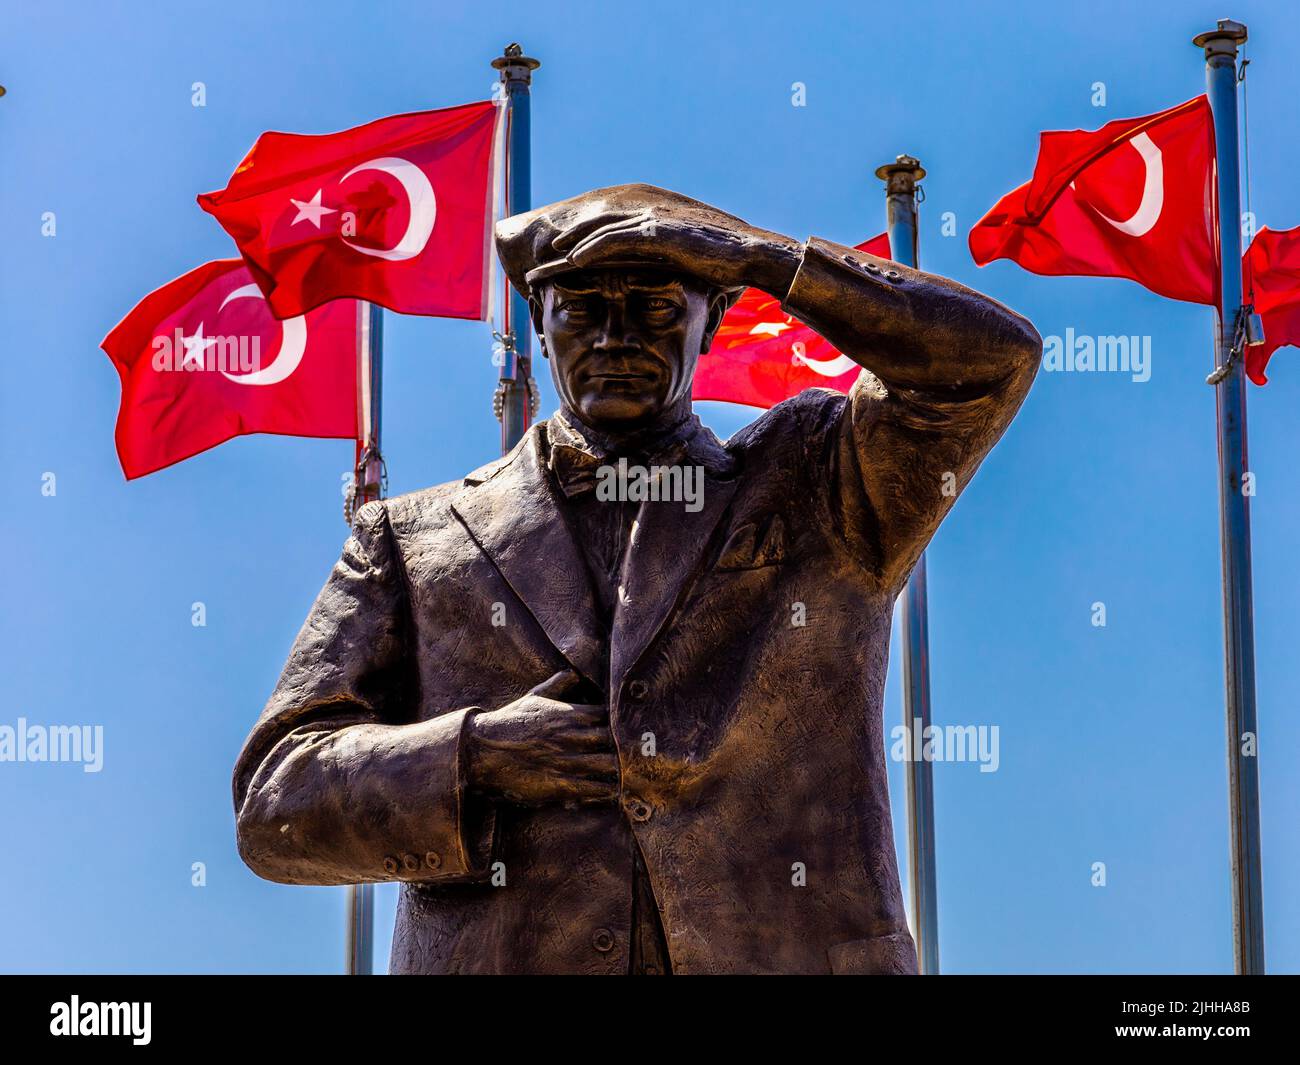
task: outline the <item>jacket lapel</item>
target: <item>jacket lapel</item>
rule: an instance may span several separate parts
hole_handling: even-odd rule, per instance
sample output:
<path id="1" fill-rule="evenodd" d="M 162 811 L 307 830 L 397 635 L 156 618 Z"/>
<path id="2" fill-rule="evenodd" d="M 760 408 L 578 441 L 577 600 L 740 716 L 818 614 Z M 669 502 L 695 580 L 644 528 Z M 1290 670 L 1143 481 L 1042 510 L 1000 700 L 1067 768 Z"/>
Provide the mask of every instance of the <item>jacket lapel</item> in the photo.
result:
<path id="1" fill-rule="evenodd" d="M 466 477 L 466 486 L 451 503 L 452 510 L 541 626 L 552 643 L 577 670 L 603 690 L 606 680 L 597 609 L 588 569 L 563 514 L 563 501 L 551 486 L 542 466 L 539 451 L 540 425 L 534 425 L 510 455 Z"/>

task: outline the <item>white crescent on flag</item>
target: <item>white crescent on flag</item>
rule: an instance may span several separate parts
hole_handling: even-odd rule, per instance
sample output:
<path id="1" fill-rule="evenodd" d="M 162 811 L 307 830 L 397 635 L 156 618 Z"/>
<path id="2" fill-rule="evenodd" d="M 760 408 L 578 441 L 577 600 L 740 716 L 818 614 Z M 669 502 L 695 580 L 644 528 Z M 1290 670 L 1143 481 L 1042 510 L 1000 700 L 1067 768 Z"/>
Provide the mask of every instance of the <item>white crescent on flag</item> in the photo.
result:
<path id="1" fill-rule="evenodd" d="M 855 369 L 861 369 L 860 365 L 848 356 L 841 354 L 834 359 L 822 360 L 807 358 L 805 345 L 801 342 L 795 342 L 792 346 L 792 363 L 796 365 L 802 365 L 822 376 L 830 378 L 839 377 Z"/>
<path id="2" fill-rule="evenodd" d="M 1134 237 L 1142 237 L 1152 229 L 1160 217 L 1164 200 L 1163 161 L 1161 152 L 1146 132 L 1142 132 L 1127 142 L 1138 152 L 1144 163 L 1145 176 L 1141 201 L 1135 212 L 1126 220 L 1122 221 L 1111 218 L 1092 205 L 1086 205 L 1105 221 L 1121 232 Z M 1071 181 L 1071 189 L 1076 188 Z"/>
<path id="3" fill-rule="evenodd" d="M 276 384 L 288 378 L 297 368 L 305 352 L 307 333 L 305 317 L 299 316 L 281 321 L 282 333 L 281 347 L 275 359 L 267 366 L 247 374 L 232 374 L 224 370 L 220 371 L 224 377 L 237 384 L 253 386 L 266 386 Z M 254 298 L 265 301 L 264 296 L 256 284 L 249 284 L 231 291 L 222 301 L 219 310 L 234 300 L 242 298 Z"/>
<path id="4" fill-rule="evenodd" d="M 348 246 L 362 253 L 391 261 L 399 261 L 413 258 L 423 251 L 433 231 L 436 213 L 436 200 L 433 188 L 426 174 L 414 164 L 399 157 L 385 157 L 371 160 L 354 167 L 340 179 L 340 183 L 360 172 L 371 170 L 387 173 L 401 184 L 409 202 L 409 219 L 407 228 L 396 245 L 387 249 L 367 247 L 342 238 Z"/>

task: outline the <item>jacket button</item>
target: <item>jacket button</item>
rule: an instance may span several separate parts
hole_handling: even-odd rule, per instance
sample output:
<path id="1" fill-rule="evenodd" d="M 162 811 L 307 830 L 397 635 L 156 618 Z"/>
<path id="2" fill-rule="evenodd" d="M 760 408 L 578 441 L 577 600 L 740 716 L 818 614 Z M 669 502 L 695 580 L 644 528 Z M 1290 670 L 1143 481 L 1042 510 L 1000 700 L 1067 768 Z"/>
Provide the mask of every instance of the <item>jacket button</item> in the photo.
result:
<path id="1" fill-rule="evenodd" d="M 418 871 L 420 867 L 420 861 L 414 854 L 408 853 L 403 856 L 402 862 L 405 869 L 408 873 L 414 873 Z"/>
<path id="2" fill-rule="evenodd" d="M 593 934 L 592 939 L 592 945 L 599 953 L 607 953 L 612 950 L 615 944 L 615 939 L 613 933 L 607 928 L 602 927 L 597 929 Z"/>
<path id="3" fill-rule="evenodd" d="M 386 873 L 391 876 L 396 875 L 399 869 L 399 864 L 396 858 L 391 856 L 386 856 L 383 860 L 383 868 Z"/>
<path id="4" fill-rule="evenodd" d="M 439 869 L 441 865 L 441 857 L 439 853 L 435 851 L 428 851 L 425 856 L 425 863 L 430 869 L 435 870 Z"/>
<path id="5" fill-rule="evenodd" d="M 642 700 L 649 694 L 649 686 L 645 681 L 637 679 L 631 682 L 628 687 L 628 693 L 631 698 L 635 700 Z"/>
<path id="6" fill-rule="evenodd" d="M 649 821 L 653 814 L 653 809 L 650 804 L 640 798 L 630 797 L 623 804 L 625 809 L 634 821 L 643 823 Z"/>

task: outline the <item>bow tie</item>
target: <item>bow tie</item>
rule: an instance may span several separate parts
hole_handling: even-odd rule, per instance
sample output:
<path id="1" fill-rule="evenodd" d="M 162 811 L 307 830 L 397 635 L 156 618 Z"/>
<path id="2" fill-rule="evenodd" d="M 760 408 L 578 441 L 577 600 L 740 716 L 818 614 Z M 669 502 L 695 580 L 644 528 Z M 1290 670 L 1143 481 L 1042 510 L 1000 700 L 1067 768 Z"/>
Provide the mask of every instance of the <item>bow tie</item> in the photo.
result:
<path id="1" fill-rule="evenodd" d="M 617 455 L 606 452 L 599 452 L 564 443 L 555 443 L 551 445 L 550 468 L 558 485 L 568 499 L 595 489 L 601 468 L 616 467 L 621 458 L 630 466 L 666 466 L 681 465 L 688 452 L 687 441 L 675 440 L 652 457 L 633 454 Z"/>
<path id="2" fill-rule="evenodd" d="M 682 463 L 692 451 L 692 443 L 699 431 L 699 420 L 692 415 L 671 428 L 651 434 L 635 434 L 628 439 L 606 438 L 593 439 L 558 412 L 548 422 L 547 436 L 550 446 L 549 466 L 560 489 L 570 498 L 595 489 L 599 469 L 616 466 L 621 457 L 630 466 L 673 465 Z"/>
<path id="3" fill-rule="evenodd" d="M 568 499 L 595 489 L 598 469 L 610 464 L 609 456 L 597 454 L 569 444 L 552 443 L 550 457 L 550 468 L 559 487 Z"/>
<path id="4" fill-rule="evenodd" d="M 673 465 L 682 463 L 691 450 L 691 443 L 697 432 L 698 420 L 687 419 L 667 431 L 650 437 L 640 436 L 625 441 L 609 440 L 592 440 L 557 413 L 548 424 L 550 451 L 549 466 L 560 489 L 570 498 L 595 489 L 601 468 L 616 466 L 621 458 L 627 461 L 628 466 Z"/>

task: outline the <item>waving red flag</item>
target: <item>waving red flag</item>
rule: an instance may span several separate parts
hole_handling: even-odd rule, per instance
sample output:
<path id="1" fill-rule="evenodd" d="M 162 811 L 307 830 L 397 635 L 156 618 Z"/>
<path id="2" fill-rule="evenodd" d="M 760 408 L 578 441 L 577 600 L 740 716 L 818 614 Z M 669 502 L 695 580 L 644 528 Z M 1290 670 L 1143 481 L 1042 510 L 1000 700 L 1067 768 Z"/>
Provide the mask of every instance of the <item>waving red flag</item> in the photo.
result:
<path id="1" fill-rule="evenodd" d="M 276 318 L 294 317 L 340 296 L 364 299 L 403 313 L 470 319 L 486 317 L 494 132 L 498 108 L 489 101 L 440 110 L 394 116 L 338 133 L 315 136 L 269 132 L 262 135 L 222 191 L 200 195 L 197 202 L 233 237 Z"/>
<path id="2" fill-rule="evenodd" d="M 357 431 L 358 302 L 338 300 L 300 317 L 276 322 L 241 259 L 208 262 L 146 296 L 101 343 L 121 377 L 122 395 L 116 430 L 117 453 L 129 480 L 158 470 L 240 435 L 259 433 L 353 439 Z"/>
<path id="3" fill-rule="evenodd" d="M 725 316 L 709 350 L 699 361 L 693 385 L 693 399 L 726 401 L 768 409 L 810 387 L 834 388 L 847 393 L 860 372 L 860 366 L 839 352 L 820 335 L 782 310 L 778 300 L 759 289 L 748 288 Z M 886 260 L 891 256 L 887 234 L 881 234 L 857 246 L 859 250 Z"/>
<path id="4" fill-rule="evenodd" d="M 1249 299 L 1252 288 L 1255 311 L 1261 315 L 1264 329 L 1264 344 L 1246 346 L 1246 373 L 1256 385 L 1267 384 L 1265 370 L 1273 352 L 1283 346 L 1300 346 L 1300 226 L 1286 231 L 1258 230 L 1243 259 L 1243 285 Z"/>
<path id="5" fill-rule="evenodd" d="M 1207 99 L 1203 96 L 1154 115 L 1111 122 L 1096 131 L 1052 131 L 1041 134 L 1039 154 L 1032 180 L 1003 197 L 971 231 L 968 245 L 979 266 L 999 258 L 1009 258 L 1031 272 L 1048 275 L 1112 276 L 1133 279 L 1159 295 L 1196 303 L 1217 305 L 1219 269 L 1214 227 L 1214 141 L 1212 117 Z"/>

